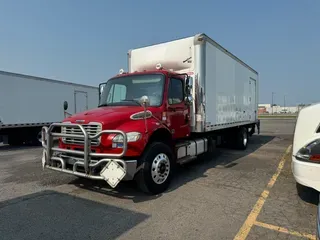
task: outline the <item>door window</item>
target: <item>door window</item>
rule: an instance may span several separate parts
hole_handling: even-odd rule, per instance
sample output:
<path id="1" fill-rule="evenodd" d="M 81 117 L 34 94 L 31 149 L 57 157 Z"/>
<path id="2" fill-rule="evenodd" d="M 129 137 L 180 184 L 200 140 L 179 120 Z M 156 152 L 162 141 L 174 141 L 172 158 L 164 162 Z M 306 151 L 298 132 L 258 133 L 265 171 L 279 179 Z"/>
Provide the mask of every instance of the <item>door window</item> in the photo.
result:
<path id="1" fill-rule="evenodd" d="M 171 78 L 169 86 L 168 97 L 168 103 L 171 105 L 175 104 L 179 104 L 179 103 L 183 102 L 184 96 L 183 85 L 183 81 L 179 79 Z"/>

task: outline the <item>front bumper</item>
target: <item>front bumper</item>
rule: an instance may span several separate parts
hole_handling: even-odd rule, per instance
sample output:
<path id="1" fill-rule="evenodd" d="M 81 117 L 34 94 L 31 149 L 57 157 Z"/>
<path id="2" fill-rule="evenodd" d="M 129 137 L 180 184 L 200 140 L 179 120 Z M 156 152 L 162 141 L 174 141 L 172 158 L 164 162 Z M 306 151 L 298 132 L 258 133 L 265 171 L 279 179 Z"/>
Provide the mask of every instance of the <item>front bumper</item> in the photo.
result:
<path id="1" fill-rule="evenodd" d="M 320 191 L 320 164 L 315 163 L 305 162 L 298 160 L 293 156 L 292 157 L 292 164 L 291 162 L 292 172 L 294 177 L 296 181 L 297 182 L 302 185 L 308 187 L 312 188 L 318 191 Z"/>
<path id="2" fill-rule="evenodd" d="M 126 160 L 120 159 L 126 154 L 127 148 L 127 136 L 123 131 L 115 130 L 104 130 L 93 136 L 90 136 L 81 124 L 63 123 L 53 123 L 49 128 L 45 127 L 42 128 L 42 144 L 43 148 L 42 165 L 45 168 L 90 179 L 101 180 L 105 180 L 112 188 L 116 187 L 121 180 L 132 180 L 136 172 L 137 166 L 137 160 Z M 102 134 L 121 134 L 123 137 L 123 145 L 122 152 L 118 154 L 98 153 L 91 152 L 91 140 L 99 138 Z M 54 145 L 53 139 L 59 137 L 65 137 L 84 140 L 83 151 L 60 148 Z M 83 134 L 79 135 L 62 133 L 56 133 L 52 131 L 55 127 L 70 127 L 70 126 L 79 128 Z"/>

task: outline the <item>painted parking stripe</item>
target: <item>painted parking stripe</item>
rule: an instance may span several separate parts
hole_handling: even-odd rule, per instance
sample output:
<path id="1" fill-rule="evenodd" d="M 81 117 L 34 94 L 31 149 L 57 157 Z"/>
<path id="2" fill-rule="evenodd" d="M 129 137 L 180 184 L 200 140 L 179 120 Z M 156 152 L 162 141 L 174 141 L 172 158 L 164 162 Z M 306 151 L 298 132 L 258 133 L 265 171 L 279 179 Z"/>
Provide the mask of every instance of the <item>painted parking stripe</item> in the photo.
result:
<path id="1" fill-rule="evenodd" d="M 299 237 L 302 237 L 313 240 L 316 240 L 316 236 L 311 234 L 296 232 L 298 231 L 293 231 L 286 228 L 285 228 L 278 226 L 273 225 L 256 221 L 254 224 L 254 225 L 268 229 L 284 233 Z"/>
<path id="2" fill-rule="evenodd" d="M 287 155 L 290 153 L 292 146 L 291 144 L 286 150 L 280 161 L 276 171 L 268 183 L 266 188 L 261 194 L 259 198 L 248 216 L 246 220 L 238 232 L 234 239 L 235 240 L 242 240 L 246 239 L 252 227 L 255 223 L 258 216 L 266 200 L 269 195 L 269 191 L 273 186 L 281 172 L 286 161 L 287 157 Z"/>

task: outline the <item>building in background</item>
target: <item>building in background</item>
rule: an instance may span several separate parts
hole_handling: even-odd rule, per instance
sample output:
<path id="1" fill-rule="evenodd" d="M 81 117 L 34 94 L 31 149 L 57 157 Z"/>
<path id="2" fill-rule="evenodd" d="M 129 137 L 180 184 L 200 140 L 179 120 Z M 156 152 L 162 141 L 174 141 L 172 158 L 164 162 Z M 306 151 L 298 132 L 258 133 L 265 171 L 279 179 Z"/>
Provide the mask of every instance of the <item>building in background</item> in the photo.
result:
<path id="1" fill-rule="evenodd" d="M 264 106 L 260 106 L 259 104 L 258 108 L 258 112 L 259 116 L 261 114 L 267 114 L 268 112 L 267 113 L 267 108 Z"/>
<path id="2" fill-rule="evenodd" d="M 294 114 L 298 113 L 301 108 L 298 106 L 291 106 L 285 107 L 277 105 L 271 106 L 271 104 L 259 104 L 258 107 L 258 114 L 283 114 L 285 113 L 290 114 Z"/>

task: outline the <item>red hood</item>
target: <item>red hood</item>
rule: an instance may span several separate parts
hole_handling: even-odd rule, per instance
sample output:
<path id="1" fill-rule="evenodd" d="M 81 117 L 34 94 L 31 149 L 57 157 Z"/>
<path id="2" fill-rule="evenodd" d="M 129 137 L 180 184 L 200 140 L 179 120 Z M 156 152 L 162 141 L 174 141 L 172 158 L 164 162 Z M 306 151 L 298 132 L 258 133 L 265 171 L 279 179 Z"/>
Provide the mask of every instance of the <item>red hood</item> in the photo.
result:
<path id="1" fill-rule="evenodd" d="M 83 112 L 75 114 L 63 120 L 65 121 L 62 122 L 70 122 L 75 123 L 86 124 L 90 122 L 98 122 L 108 126 L 108 128 L 113 128 L 113 129 L 120 125 L 129 120 L 131 115 L 134 113 L 138 112 L 143 111 L 143 108 L 139 106 L 109 106 L 107 107 L 101 107 L 93 109 Z"/>

